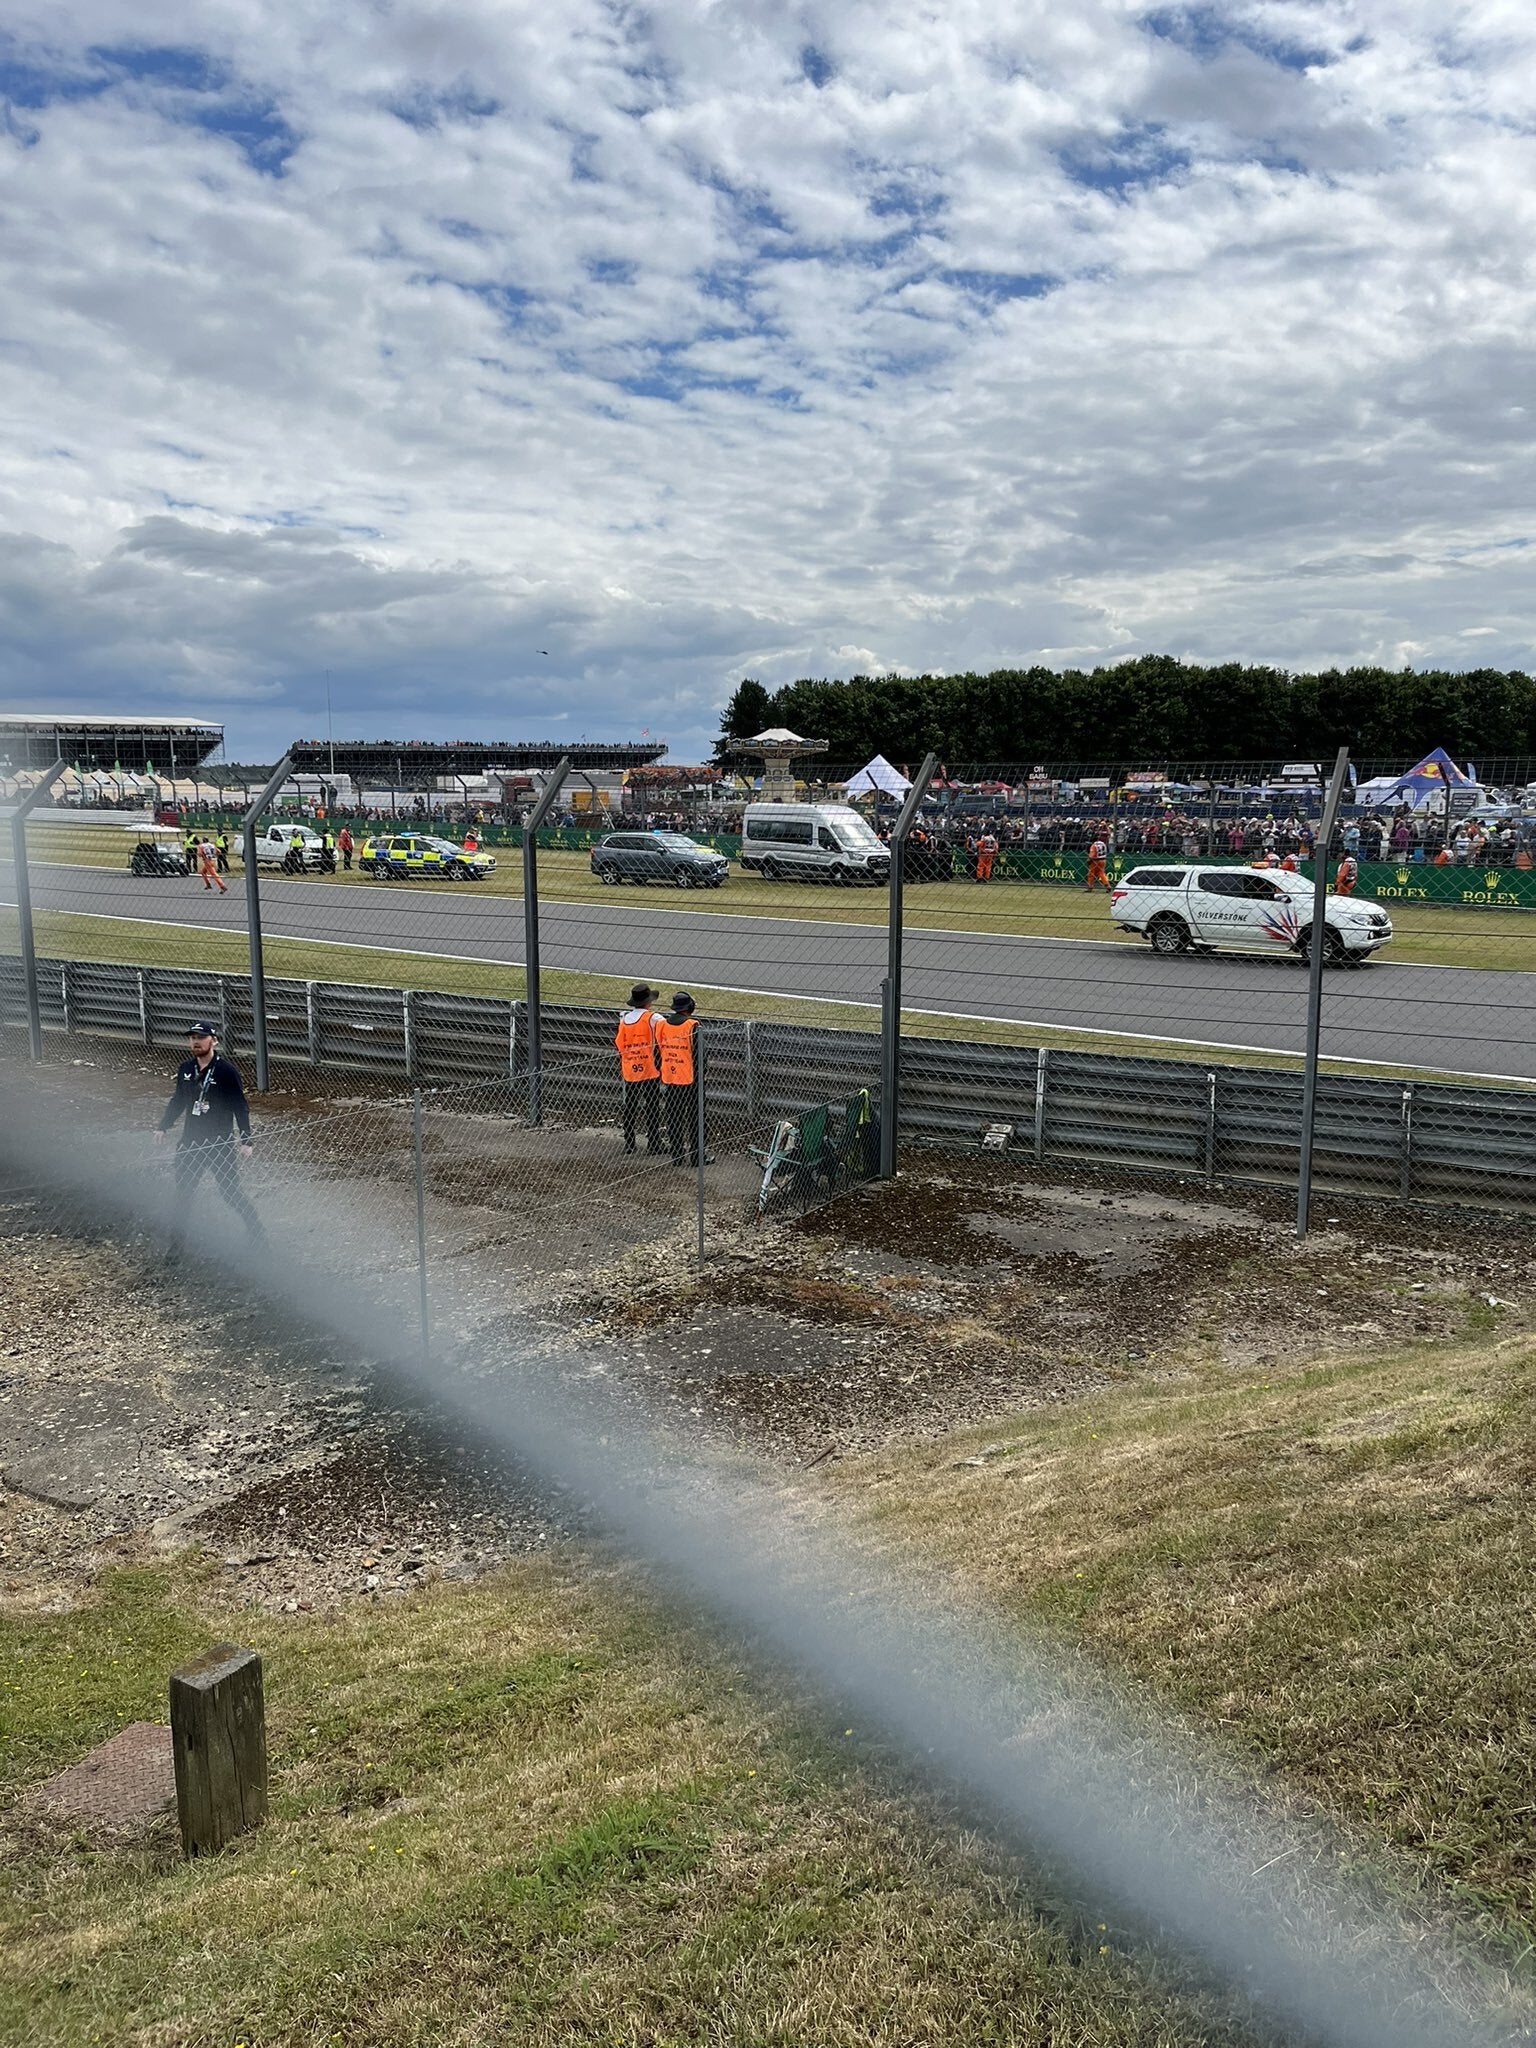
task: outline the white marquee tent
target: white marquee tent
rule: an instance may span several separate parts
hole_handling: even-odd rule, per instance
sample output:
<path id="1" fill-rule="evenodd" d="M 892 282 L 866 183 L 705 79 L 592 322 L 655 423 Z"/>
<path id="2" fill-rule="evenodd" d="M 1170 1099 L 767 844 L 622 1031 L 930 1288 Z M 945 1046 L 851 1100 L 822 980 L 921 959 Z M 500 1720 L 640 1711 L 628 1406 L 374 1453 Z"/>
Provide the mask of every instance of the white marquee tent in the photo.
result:
<path id="1" fill-rule="evenodd" d="M 867 765 L 841 786 L 851 797 L 876 793 L 892 796 L 905 796 L 911 788 L 910 780 L 893 768 L 883 755 L 877 754 Z"/>

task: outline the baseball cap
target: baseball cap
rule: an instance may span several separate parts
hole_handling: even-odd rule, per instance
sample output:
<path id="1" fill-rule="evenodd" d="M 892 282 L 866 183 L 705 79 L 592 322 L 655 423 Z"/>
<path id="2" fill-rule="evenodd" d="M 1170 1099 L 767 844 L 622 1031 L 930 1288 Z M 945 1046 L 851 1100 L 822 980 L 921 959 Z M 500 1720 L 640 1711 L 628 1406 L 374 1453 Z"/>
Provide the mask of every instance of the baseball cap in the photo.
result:
<path id="1" fill-rule="evenodd" d="M 192 1022 L 187 1028 L 188 1036 L 218 1036 L 218 1028 L 216 1024 L 205 1019 Z"/>

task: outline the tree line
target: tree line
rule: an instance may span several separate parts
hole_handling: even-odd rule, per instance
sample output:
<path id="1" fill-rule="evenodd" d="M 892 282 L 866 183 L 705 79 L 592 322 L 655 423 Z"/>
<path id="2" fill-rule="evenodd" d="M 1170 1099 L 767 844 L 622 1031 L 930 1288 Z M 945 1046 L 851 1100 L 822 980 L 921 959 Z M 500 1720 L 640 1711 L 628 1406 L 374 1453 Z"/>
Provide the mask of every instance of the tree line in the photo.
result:
<path id="1" fill-rule="evenodd" d="M 1238 663 L 1200 665 L 1165 656 L 1141 656 L 1090 671 L 1036 667 L 964 674 L 796 680 L 772 692 L 753 679 L 741 682 L 724 710 L 718 758 L 727 759 L 733 743 L 774 725 L 829 742 L 830 762 L 862 761 L 877 752 L 913 764 L 931 749 L 945 762 L 1116 764 L 1324 759 L 1346 743 L 1357 762 L 1415 757 L 1442 745 L 1456 760 L 1536 755 L 1536 680 L 1521 671 L 1334 669 L 1312 674 Z"/>

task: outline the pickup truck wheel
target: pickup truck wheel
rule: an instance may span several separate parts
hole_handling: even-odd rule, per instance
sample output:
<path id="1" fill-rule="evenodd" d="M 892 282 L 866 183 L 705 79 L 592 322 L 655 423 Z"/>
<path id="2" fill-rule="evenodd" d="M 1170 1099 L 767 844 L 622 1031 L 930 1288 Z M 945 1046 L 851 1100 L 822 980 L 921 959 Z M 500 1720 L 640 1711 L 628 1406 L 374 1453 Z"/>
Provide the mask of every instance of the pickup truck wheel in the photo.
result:
<path id="1" fill-rule="evenodd" d="M 1182 919 L 1172 913 L 1163 913 L 1153 919 L 1147 932 L 1153 951 L 1165 956 L 1172 956 L 1188 950 L 1191 944 L 1191 936 L 1188 928 Z"/>
<path id="2" fill-rule="evenodd" d="M 1335 968 L 1347 965 L 1349 958 L 1348 952 L 1340 935 L 1330 927 L 1325 929 L 1323 959 L 1324 968 Z M 1311 926 L 1301 933 L 1297 943 L 1297 952 L 1304 964 L 1310 964 L 1311 938 Z"/>

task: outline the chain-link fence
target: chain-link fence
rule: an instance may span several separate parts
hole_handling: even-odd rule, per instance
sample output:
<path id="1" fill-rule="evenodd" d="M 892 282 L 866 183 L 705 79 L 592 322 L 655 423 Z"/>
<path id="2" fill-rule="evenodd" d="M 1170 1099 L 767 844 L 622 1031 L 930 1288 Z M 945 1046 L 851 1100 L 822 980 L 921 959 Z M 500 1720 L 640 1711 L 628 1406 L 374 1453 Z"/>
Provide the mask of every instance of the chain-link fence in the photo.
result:
<path id="1" fill-rule="evenodd" d="M 1319 1186 L 1380 1201 L 1525 1202 L 1536 1172 L 1528 1123 L 1536 1070 L 1536 813 L 1435 761 L 1396 778 L 1348 767 L 1324 845 L 1325 775 L 1274 763 L 1095 777 L 985 764 L 798 791 L 796 802 L 711 813 L 736 832 L 604 829 L 555 808 L 527 864 L 512 823 L 426 817 L 456 833 L 359 829 L 345 847 L 335 819 L 263 818 L 249 888 L 236 839 L 139 826 L 36 814 L 13 833 L 30 881 L 36 1012 L 21 941 L 18 885 L 0 891 L 0 1031 L 10 1052 L 153 1063 L 196 1015 L 211 1016 L 252 1077 L 301 1095 L 495 1083 L 508 1091 L 505 1124 L 575 1132 L 561 1105 L 574 1089 L 593 1127 L 619 1134 L 626 1104 L 613 1038 L 633 984 L 693 995 L 711 1071 L 704 1150 L 740 1160 L 767 1213 L 783 1212 L 894 1163 L 896 1142 L 939 1144 L 1008 1166 L 1293 1186 L 1314 1166 Z M 650 1145 L 649 1107 L 633 1104 L 639 1146 Z M 1321 975 L 1310 973 L 1314 923 L 1321 936 Z"/>

